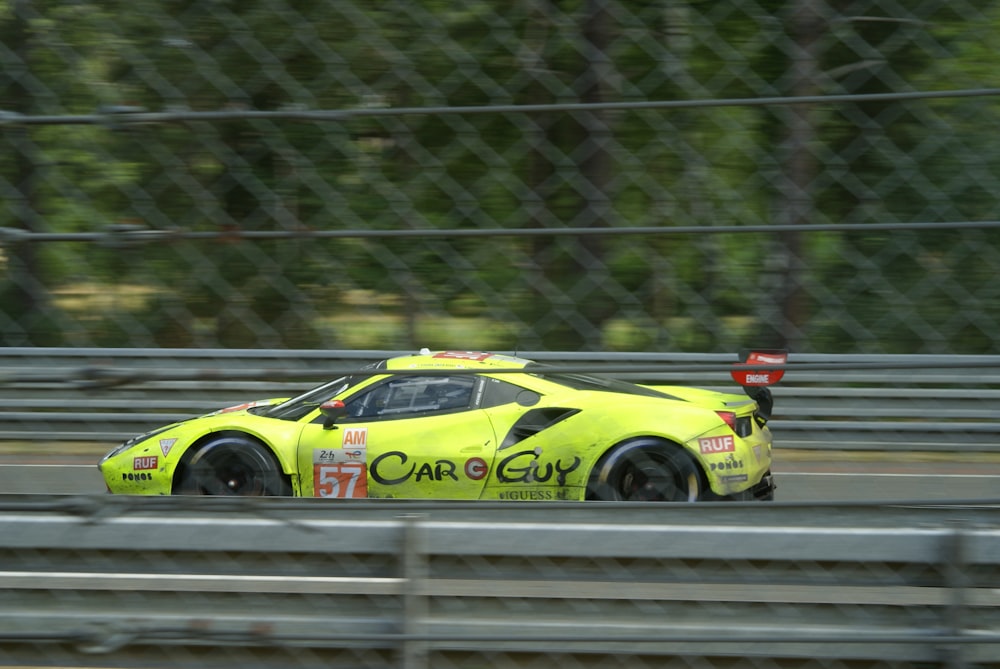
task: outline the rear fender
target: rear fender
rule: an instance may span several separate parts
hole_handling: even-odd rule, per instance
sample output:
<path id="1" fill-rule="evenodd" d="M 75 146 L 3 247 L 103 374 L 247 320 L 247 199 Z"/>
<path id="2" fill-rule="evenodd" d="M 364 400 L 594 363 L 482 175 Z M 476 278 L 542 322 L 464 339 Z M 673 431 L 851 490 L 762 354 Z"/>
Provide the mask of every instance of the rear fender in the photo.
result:
<path id="1" fill-rule="evenodd" d="M 707 475 L 703 468 L 703 463 L 680 444 L 660 437 L 637 437 L 621 442 L 607 449 L 596 461 L 589 475 L 586 493 L 586 499 L 594 499 L 598 497 L 597 492 L 601 487 L 607 484 L 607 475 L 614 466 L 617 461 L 628 458 L 632 453 L 651 447 L 669 451 L 675 451 L 685 453 L 691 464 L 697 477 L 698 493 L 699 497 L 710 491 Z"/>

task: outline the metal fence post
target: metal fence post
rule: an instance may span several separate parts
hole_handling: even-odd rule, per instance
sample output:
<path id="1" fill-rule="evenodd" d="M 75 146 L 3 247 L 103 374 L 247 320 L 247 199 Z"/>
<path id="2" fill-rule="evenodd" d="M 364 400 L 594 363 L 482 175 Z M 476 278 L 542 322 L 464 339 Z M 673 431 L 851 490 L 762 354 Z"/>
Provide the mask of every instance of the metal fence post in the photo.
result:
<path id="1" fill-rule="evenodd" d="M 402 620 L 400 627 L 402 634 L 402 640 L 400 645 L 401 669 L 426 669 L 428 665 L 427 643 L 422 638 L 425 631 L 425 624 L 427 605 L 424 587 L 428 574 L 425 531 L 422 524 L 423 516 L 418 514 L 401 516 L 403 523 L 403 540 L 401 552 L 401 563 L 403 582 Z"/>
<path id="2" fill-rule="evenodd" d="M 957 521 L 951 525 L 951 531 L 945 534 L 943 541 L 942 572 L 944 579 L 944 586 L 948 589 L 949 595 L 948 605 L 942 610 L 945 617 L 943 628 L 947 636 L 957 638 L 962 635 L 965 629 L 966 597 L 965 589 L 968 583 L 964 553 L 964 542 L 965 534 L 960 522 Z M 963 643 L 950 643 L 942 645 L 942 662 L 950 669 L 964 669 L 966 665 L 963 656 Z"/>

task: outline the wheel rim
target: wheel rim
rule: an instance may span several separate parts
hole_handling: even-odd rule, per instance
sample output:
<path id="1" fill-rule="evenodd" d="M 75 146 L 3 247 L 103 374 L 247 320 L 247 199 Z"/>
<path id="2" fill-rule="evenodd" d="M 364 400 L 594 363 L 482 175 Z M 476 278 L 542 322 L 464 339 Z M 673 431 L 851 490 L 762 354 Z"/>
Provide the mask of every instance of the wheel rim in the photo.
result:
<path id="1" fill-rule="evenodd" d="M 277 475 L 272 464 L 265 455 L 254 450 L 243 449 L 230 446 L 221 446 L 207 449 L 198 455 L 190 464 L 191 483 L 192 493 L 206 495 L 257 496 L 276 494 Z"/>
<path id="2" fill-rule="evenodd" d="M 627 455 L 619 465 L 617 474 L 610 482 L 614 491 L 615 497 L 623 501 L 693 501 L 698 498 L 699 489 L 698 476 L 692 471 L 685 471 L 669 453 L 649 450 L 639 450 Z"/>

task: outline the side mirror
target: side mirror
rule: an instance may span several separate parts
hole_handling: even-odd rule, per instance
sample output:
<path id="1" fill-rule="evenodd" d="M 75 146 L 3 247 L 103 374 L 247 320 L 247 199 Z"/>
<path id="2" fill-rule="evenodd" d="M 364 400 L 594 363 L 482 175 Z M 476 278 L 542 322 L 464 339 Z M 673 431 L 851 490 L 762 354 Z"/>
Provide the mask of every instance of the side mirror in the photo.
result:
<path id="1" fill-rule="evenodd" d="M 321 414 L 324 416 L 323 429 L 327 430 L 335 428 L 335 422 L 347 414 L 347 408 L 343 401 L 339 400 L 331 400 L 321 404 L 320 407 Z"/>

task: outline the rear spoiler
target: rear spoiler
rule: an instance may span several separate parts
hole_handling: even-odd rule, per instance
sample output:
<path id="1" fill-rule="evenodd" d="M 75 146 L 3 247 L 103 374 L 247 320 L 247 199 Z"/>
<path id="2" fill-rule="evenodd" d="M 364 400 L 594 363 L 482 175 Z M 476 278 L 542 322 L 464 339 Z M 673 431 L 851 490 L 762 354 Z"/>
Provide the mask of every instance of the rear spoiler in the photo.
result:
<path id="1" fill-rule="evenodd" d="M 765 422 L 770 418 L 773 407 L 773 396 L 767 387 L 780 381 L 784 374 L 784 366 L 787 360 L 787 351 L 775 349 L 755 350 L 743 349 L 739 354 L 739 362 L 735 363 L 731 371 L 731 376 L 744 390 L 749 397 L 758 403 L 758 414 Z"/>

